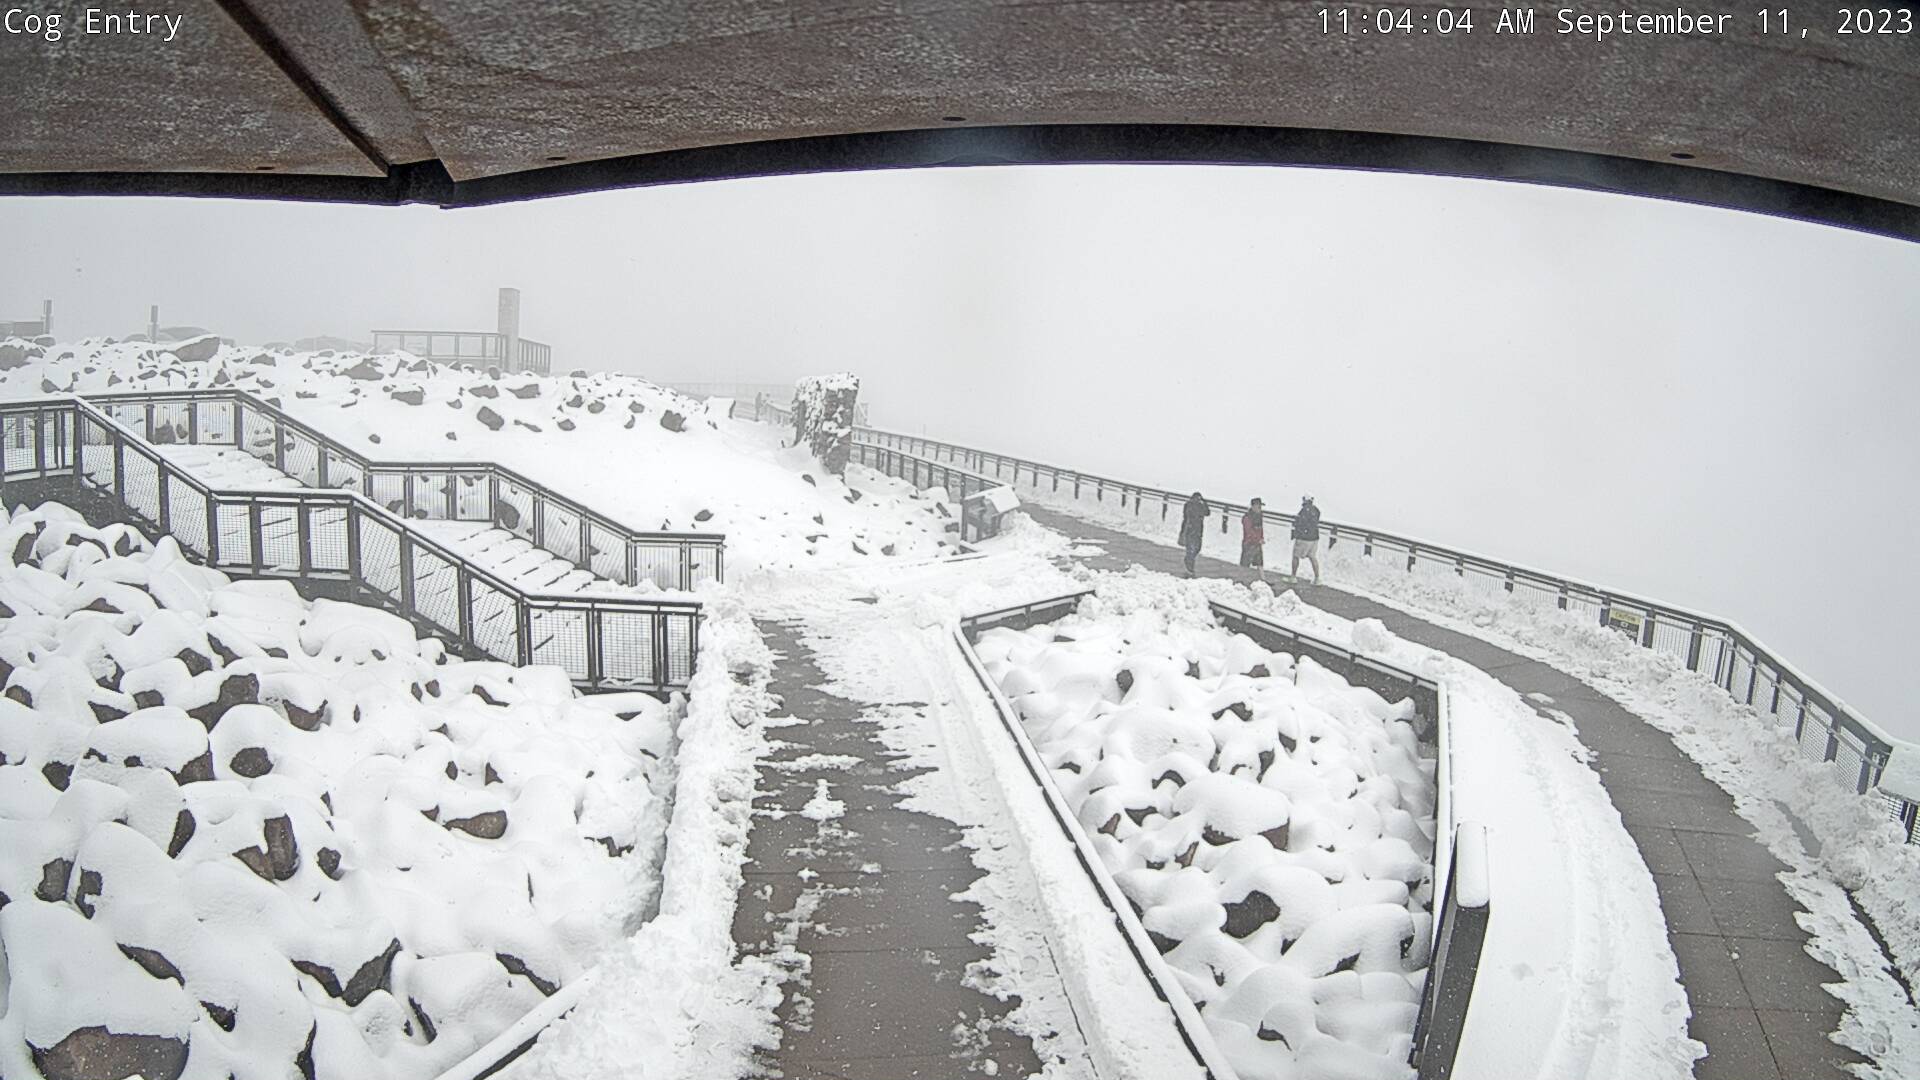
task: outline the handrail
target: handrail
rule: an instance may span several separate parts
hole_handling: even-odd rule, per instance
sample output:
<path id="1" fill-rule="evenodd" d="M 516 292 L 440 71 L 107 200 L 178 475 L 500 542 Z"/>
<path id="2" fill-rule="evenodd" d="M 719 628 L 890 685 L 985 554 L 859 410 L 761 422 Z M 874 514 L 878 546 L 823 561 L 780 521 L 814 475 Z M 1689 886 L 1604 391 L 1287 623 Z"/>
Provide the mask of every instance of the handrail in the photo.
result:
<path id="1" fill-rule="evenodd" d="M 7 469 L 0 478 L 59 477 L 116 499 L 124 514 L 170 534 L 209 565 L 261 576 L 342 581 L 472 652 L 513 663 L 559 662 L 574 682 L 589 689 L 630 688 L 659 690 L 685 688 L 697 656 L 701 605 L 693 602 L 529 592 L 469 561 L 359 491 L 338 489 L 244 491 L 214 488 L 174 462 L 131 428 L 84 399 L 70 398 L 53 405 L 46 401 L 0 403 L 0 416 L 12 421 L 34 417 L 35 468 Z M 68 414 L 72 422 L 55 424 L 57 467 L 47 467 L 46 416 Z M 420 596 L 423 562 L 427 578 L 451 571 L 453 588 Z M 129 484 L 129 454 L 152 470 L 152 486 Z M 368 540 L 392 539 L 391 563 L 364 550 Z M 281 542 L 285 561 L 268 558 L 268 542 Z M 89 446 L 111 451 L 110 463 L 85 453 Z M 292 532 L 290 548 L 285 534 L 268 537 L 268 524 Z M 242 552 L 223 550 L 230 529 Z M 284 508 L 289 516 L 268 522 L 267 511 Z M 182 488 L 199 499 L 178 507 Z"/>
<path id="2" fill-rule="evenodd" d="M 641 550 L 677 559 L 679 565 L 670 585 L 687 591 L 704 579 L 693 553 L 697 550 L 712 553 L 711 579 L 724 580 L 724 534 L 635 530 L 512 469 L 491 461 L 411 462 L 375 460 L 343 444 L 274 405 L 235 387 L 127 392 L 87 396 L 107 408 L 145 406 L 148 431 L 153 430 L 155 405 L 186 405 L 192 441 L 198 443 L 198 404 L 231 402 L 237 410 L 232 423 L 236 447 L 245 440 L 245 410 L 251 410 L 285 431 L 291 431 L 315 445 L 318 487 L 328 487 L 329 461 L 355 471 L 361 491 L 371 496 L 375 474 L 408 476 L 467 473 L 487 476 L 490 518 L 498 513 L 493 496 L 503 484 L 528 493 L 533 502 L 533 521 L 528 525 L 529 541 L 569 560 L 590 559 L 591 544 L 583 530 L 599 529 L 628 548 L 626 558 L 610 565 L 587 567 L 622 584 L 636 584 L 640 579 Z M 545 542 L 544 521 L 549 506 L 575 518 L 584 534 L 576 539 L 577 551 L 556 550 Z M 284 458 L 284 452 L 276 449 L 276 465 Z"/>
<path id="3" fill-rule="evenodd" d="M 1733 621 L 1668 605 L 1632 594 L 1372 528 L 1322 520 L 1331 548 L 1343 540 L 1360 543 L 1363 555 L 1372 556 L 1375 546 L 1405 554 L 1409 572 L 1422 564 L 1447 566 L 1460 578 L 1472 573 L 1496 580 L 1511 594 L 1523 589 L 1551 596 L 1559 608 L 1593 608 L 1601 624 L 1637 626 L 1638 645 L 1671 652 L 1736 700 L 1772 717 L 1778 725 L 1792 724 L 1803 755 L 1833 764 L 1844 784 L 1860 795 L 1871 792 L 1895 747 L 1920 747 L 1895 737 L 1849 707 Z M 1056 492 L 1063 483 L 1074 485 L 1075 499 L 1083 487 L 1093 486 L 1098 499 L 1109 489 L 1138 514 L 1143 500 L 1160 500 L 1163 516 L 1187 497 L 1180 493 L 918 436 L 856 426 L 855 442 L 912 452 L 928 461 L 965 461 L 984 471 L 990 464 L 997 479 L 1010 466 L 1016 485 L 1026 473 L 1036 487 L 1048 475 Z M 1905 822 L 1908 842 L 1920 842 L 1920 818 L 1913 801 L 1881 791 L 1890 816 Z M 1246 505 L 1207 499 L 1209 508 L 1222 512 L 1222 530 L 1228 527 L 1227 514 L 1247 515 Z M 1291 526 L 1295 515 L 1263 510 L 1263 521 Z M 779 416 L 785 411 L 765 403 L 757 414 Z"/>

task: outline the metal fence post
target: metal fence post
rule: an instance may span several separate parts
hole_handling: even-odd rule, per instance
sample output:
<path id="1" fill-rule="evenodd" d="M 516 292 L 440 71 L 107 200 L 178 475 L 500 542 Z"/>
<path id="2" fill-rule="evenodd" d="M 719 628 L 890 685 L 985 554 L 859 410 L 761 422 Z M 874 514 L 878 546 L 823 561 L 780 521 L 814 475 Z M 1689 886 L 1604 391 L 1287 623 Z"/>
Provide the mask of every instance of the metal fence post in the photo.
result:
<path id="1" fill-rule="evenodd" d="M 222 557 L 219 530 L 218 503 L 209 492 L 206 498 L 206 528 L 208 540 L 208 565 L 215 568 L 219 565 Z"/>
<path id="2" fill-rule="evenodd" d="M 586 680 L 590 686 L 599 686 L 604 677 L 604 662 L 601 654 L 602 646 L 602 610 L 588 606 L 585 612 L 584 629 L 586 640 Z"/>
<path id="3" fill-rule="evenodd" d="M 401 529 L 398 534 L 400 601 L 402 613 L 411 619 L 415 608 L 415 590 L 413 544 L 409 532 Z"/>
<path id="4" fill-rule="evenodd" d="M 1698 671 L 1701 651 L 1703 643 L 1703 628 L 1697 621 L 1693 626 L 1690 637 L 1687 659 L 1687 668 L 1691 671 Z"/>
<path id="5" fill-rule="evenodd" d="M 275 441 L 274 452 L 274 459 L 276 470 L 285 473 L 285 436 L 284 423 L 280 417 L 276 414 L 273 418 L 273 428 Z"/>
<path id="6" fill-rule="evenodd" d="M 545 501 L 538 491 L 532 493 L 532 542 L 535 547 L 545 548 L 544 537 L 544 511 Z"/>
<path id="7" fill-rule="evenodd" d="M 248 501 L 247 506 L 249 540 L 251 552 L 251 565 L 255 576 L 262 575 L 264 571 L 264 556 L 262 535 L 261 506 L 257 501 Z"/>
<path id="8" fill-rule="evenodd" d="M 1641 646 L 1647 648 L 1653 648 L 1654 640 L 1657 621 L 1657 616 L 1654 612 L 1648 611 L 1642 623 Z"/>
<path id="9" fill-rule="evenodd" d="M 678 545 L 679 571 L 680 586 L 682 590 L 691 591 L 694 586 L 692 549 L 690 543 L 683 541 Z"/>
<path id="10" fill-rule="evenodd" d="M 314 507 L 303 498 L 294 507 L 296 519 L 298 559 L 299 571 L 302 577 L 308 576 L 313 569 L 311 515 Z"/>
<path id="11" fill-rule="evenodd" d="M 172 533 L 170 505 L 171 477 L 171 470 L 163 463 L 156 468 L 158 499 L 158 526 L 162 532 Z"/>
<path id="12" fill-rule="evenodd" d="M 455 563 L 456 580 L 458 633 L 461 641 L 470 649 L 475 648 L 472 612 L 472 581 L 470 572 L 464 562 Z"/>
<path id="13" fill-rule="evenodd" d="M 346 542 L 348 571 L 350 586 L 356 589 L 365 588 L 365 577 L 362 563 L 360 517 L 361 512 L 357 501 L 349 500 L 347 507 L 346 523 L 347 533 Z"/>
<path id="14" fill-rule="evenodd" d="M 529 666 L 533 661 L 533 654 L 531 634 L 531 608 L 524 598 L 515 597 L 516 611 L 517 662 L 520 667 Z"/>

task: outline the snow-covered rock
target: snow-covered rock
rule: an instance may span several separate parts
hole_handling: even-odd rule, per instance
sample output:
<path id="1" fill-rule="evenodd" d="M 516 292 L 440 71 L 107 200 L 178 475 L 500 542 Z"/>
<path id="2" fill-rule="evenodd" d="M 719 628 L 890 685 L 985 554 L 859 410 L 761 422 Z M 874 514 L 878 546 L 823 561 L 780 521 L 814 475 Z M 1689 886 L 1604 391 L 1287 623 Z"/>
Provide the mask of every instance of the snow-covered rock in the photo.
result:
<path id="1" fill-rule="evenodd" d="M 459 661 L 391 614 L 346 603 L 304 601 L 284 583 L 236 582 L 186 561 L 170 539 L 155 547 L 124 528 L 93 529 L 64 506 L 0 514 L 0 929 L 0 1075 L 28 1080 L 111 1075 L 421 1077 L 454 1064 L 581 973 L 648 916 L 655 901 L 676 708 L 641 695 L 578 699 L 559 670 Z"/>
<path id="2" fill-rule="evenodd" d="M 1118 604 L 1098 598 L 1060 622 L 1027 630 L 995 629 L 982 635 L 976 649 L 1015 710 L 1116 880 L 1198 1006 L 1217 1043 L 1242 1077 L 1406 1078 L 1431 923 L 1434 792 L 1431 761 L 1421 757 L 1409 702 L 1391 703 L 1306 659 L 1277 654 L 1164 603 Z"/>

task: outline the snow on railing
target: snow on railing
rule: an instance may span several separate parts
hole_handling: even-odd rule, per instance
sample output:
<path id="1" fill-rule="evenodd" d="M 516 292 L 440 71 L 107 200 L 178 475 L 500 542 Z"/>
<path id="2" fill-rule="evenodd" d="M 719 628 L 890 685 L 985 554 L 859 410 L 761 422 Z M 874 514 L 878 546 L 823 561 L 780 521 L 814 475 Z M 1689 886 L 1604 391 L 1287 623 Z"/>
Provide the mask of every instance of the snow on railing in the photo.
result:
<path id="1" fill-rule="evenodd" d="M 213 568 L 245 575 L 344 584 L 473 654 L 520 665 L 556 664 L 585 689 L 684 689 L 697 659 L 700 604 L 599 596 L 530 594 L 446 548 L 356 489 L 236 491 L 212 488 L 169 459 L 143 437 L 87 402 L 77 399 L 0 404 L 0 443 L 6 448 L 0 484 L 39 480 L 73 484 L 82 493 L 112 499 L 119 514 L 174 536 L 184 549 Z"/>
<path id="2" fill-rule="evenodd" d="M 312 488 L 352 488 L 406 516 L 440 520 L 486 521 L 597 576 L 628 586 L 649 580 L 662 589 L 690 590 L 706 580 L 724 581 L 724 534 L 636 531 L 511 469 L 492 462 L 384 462 L 371 460 L 255 395 L 233 388 L 90 395 L 87 400 L 153 441 L 228 446 L 248 453 Z"/>
<path id="3" fill-rule="evenodd" d="M 1876 788 L 1895 749 L 1920 757 L 1920 746 L 1896 739 L 1846 706 L 1735 623 L 1568 578 L 1367 527 L 1322 521 L 1330 551 L 1343 544 L 1358 548 L 1361 556 L 1404 558 L 1408 573 L 1452 575 L 1472 588 L 1542 606 L 1584 613 L 1601 624 L 1630 634 L 1640 646 L 1668 654 L 1780 728 L 1791 726 L 1802 757 L 1831 765 L 1837 783 L 1856 794 L 1874 794 L 1892 818 L 1902 823 L 1909 843 L 1920 841 L 1920 795 Z M 897 450 L 930 462 L 953 464 L 1001 483 L 1027 484 L 1104 503 L 1111 494 L 1120 507 L 1140 515 L 1155 504 L 1162 520 L 1186 501 L 1186 494 L 911 435 L 860 427 L 855 430 L 856 443 Z M 1225 532 L 1232 517 L 1246 517 L 1247 506 L 1208 499 Z M 1262 511 L 1265 523 L 1290 527 L 1293 514 Z M 781 412 L 769 404 L 759 411 L 767 416 Z"/>

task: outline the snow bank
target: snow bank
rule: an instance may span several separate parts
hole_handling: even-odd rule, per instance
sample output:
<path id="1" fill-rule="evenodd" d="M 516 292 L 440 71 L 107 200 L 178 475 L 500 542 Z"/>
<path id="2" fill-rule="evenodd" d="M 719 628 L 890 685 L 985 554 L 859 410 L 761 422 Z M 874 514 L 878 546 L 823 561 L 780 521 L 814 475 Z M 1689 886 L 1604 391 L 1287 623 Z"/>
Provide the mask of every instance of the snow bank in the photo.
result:
<path id="1" fill-rule="evenodd" d="M 600 951 L 652 914 L 671 772 L 673 708 L 641 695 L 578 699 L 558 670 L 457 661 L 394 615 L 350 604 L 304 601 L 285 583 L 237 582 L 186 561 L 170 537 L 153 546 L 124 526 L 93 529 L 69 509 L 52 504 L 0 515 L 0 942 L 3 947 L 0 1076 L 92 1076 L 102 1055 L 132 1061 L 149 1076 L 422 1077 L 453 1063 L 590 967 Z"/>
<path id="2" fill-rule="evenodd" d="M 453 368 L 403 354 L 307 353 L 224 346 L 197 363 L 149 344 L 92 339 L 51 347 L 31 346 L 18 366 L 0 371 L 0 398 L 230 386 L 256 394 L 349 447 L 377 460 L 495 461 L 637 530 L 725 532 L 730 577 L 760 569 L 822 568 L 951 554 L 958 542 L 957 509 L 904 483 L 855 465 L 842 477 L 830 475 L 803 447 L 783 449 L 770 445 L 766 426 L 711 414 L 704 404 L 630 375 L 608 373 L 544 376 Z"/>
<path id="3" fill-rule="evenodd" d="M 1026 631 L 995 629 L 980 636 L 976 652 L 1009 699 L 1107 866 L 1179 976 L 1235 1070 L 1244 1076 L 1406 1077 L 1430 928 L 1434 795 L 1431 762 L 1420 758 L 1410 702 L 1391 703 L 1320 668 L 1209 625 L 1197 593 L 1128 586 L 1117 579 L 1073 617 Z"/>
<path id="4" fill-rule="evenodd" d="M 765 750 L 764 719 L 773 702 L 766 689 L 773 659 L 739 600 L 724 597 L 706 604 L 699 664 L 689 688 L 689 704 L 678 724 L 673 818 L 667 832 L 659 913 L 603 959 L 575 1009 L 548 1029 L 535 1046 L 500 1075 L 511 1080 L 649 1080 L 746 1075 L 755 1047 L 777 1045 L 774 1011 L 781 999 L 778 970 L 761 958 L 735 960 L 731 924 L 740 888 L 758 760 Z"/>

